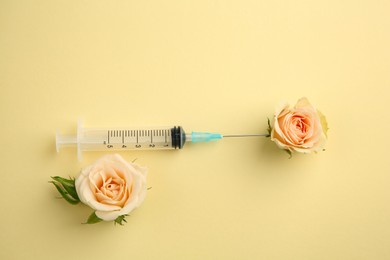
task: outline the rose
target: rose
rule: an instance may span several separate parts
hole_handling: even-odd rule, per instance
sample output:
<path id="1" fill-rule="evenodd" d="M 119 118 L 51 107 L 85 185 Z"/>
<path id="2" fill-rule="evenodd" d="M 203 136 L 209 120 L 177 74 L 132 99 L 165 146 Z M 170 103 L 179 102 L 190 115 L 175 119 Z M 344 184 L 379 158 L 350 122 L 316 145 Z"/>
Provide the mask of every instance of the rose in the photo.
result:
<path id="1" fill-rule="evenodd" d="M 135 164 L 127 162 L 118 154 L 106 155 L 97 160 L 94 164 L 82 170 L 80 174 L 76 179 L 75 184 L 77 193 L 80 199 L 80 201 L 94 209 L 97 217 L 102 220 L 109 221 L 115 220 L 119 217 L 126 215 L 139 206 L 144 200 L 146 193 L 146 169 Z"/>
<path id="2" fill-rule="evenodd" d="M 274 124 L 271 128 L 271 140 L 275 142 L 279 147 L 286 150 L 290 153 L 293 151 L 304 153 L 316 152 L 322 150 L 326 141 L 327 123 L 325 117 L 309 103 L 308 98 L 300 98 L 294 108 L 290 108 L 289 104 L 284 104 L 276 109 Z"/>

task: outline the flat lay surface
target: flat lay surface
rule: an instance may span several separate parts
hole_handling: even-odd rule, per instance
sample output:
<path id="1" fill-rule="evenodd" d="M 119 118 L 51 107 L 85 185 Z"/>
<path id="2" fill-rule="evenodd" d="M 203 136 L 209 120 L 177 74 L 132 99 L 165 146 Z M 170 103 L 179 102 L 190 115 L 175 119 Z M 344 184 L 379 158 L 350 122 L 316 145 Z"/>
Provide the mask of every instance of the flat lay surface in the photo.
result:
<path id="1" fill-rule="evenodd" d="M 390 259 L 390 182 L 389 145 L 390 119 L 387 105 L 390 94 L 390 2 L 377 0 L 311 1 L 202 1 L 14 1 L 2 0 L 0 4 L 0 64 L 1 172 L 0 259 L 314 259 Z M 85 127 L 182 126 L 186 132 L 199 131 L 239 134 L 267 133 L 267 118 L 273 119 L 276 107 L 285 101 L 293 105 L 304 96 L 327 117 L 329 128 L 326 150 L 313 154 L 293 154 L 292 158 L 267 137 L 228 138 L 206 143 L 187 143 L 182 150 L 118 152 L 126 160 L 147 167 L 147 194 L 142 205 L 131 213 L 124 226 L 106 222 L 83 226 L 91 211 L 86 205 L 68 205 L 49 182 L 50 176 L 77 177 L 80 171 L 108 152 L 84 152 L 82 161 L 78 162 L 76 149 L 66 147 L 56 154 L 55 131 L 75 135 L 78 119 L 83 119 Z"/>

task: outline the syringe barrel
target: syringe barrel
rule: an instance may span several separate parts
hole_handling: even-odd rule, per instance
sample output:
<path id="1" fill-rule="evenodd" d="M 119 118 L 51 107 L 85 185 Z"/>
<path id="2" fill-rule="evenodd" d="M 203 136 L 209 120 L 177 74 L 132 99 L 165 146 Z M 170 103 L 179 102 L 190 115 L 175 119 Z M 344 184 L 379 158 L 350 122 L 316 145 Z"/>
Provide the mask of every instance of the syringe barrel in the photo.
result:
<path id="1" fill-rule="evenodd" d="M 183 128 L 179 126 L 167 127 L 130 128 L 84 128 L 79 124 L 77 136 L 70 136 L 60 135 L 57 133 L 56 141 L 57 145 L 57 152 L 59 148 L 65 146 L 77 146 L 79 151 L 93 151 L 116 150 L 130 150 L 159 149 L 179 149 L 183 148 L 185 141 L 185 134 Z"/>

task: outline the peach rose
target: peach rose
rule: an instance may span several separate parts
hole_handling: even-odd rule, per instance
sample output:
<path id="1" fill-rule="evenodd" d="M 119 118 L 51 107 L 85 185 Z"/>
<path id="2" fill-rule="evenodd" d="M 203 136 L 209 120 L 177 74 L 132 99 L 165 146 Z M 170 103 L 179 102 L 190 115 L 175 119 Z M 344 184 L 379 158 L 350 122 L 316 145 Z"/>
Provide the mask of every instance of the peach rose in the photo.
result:
<path id="1" fill-rule="evenodd" d="M 324 116 L 310 104 L 307 98 L 300 98 L 294 108 L 290 108 L 289 104 L 284 104 L 280 107 L 276 109 L 274 124 L 271 130 L 271 140 L 275 142 L 279 147 L 290 152 L 294 151 L 304 153 L 316 152 L 322 150 L 326 141 L 327 124 Z"/>
<path id="2" fill-rule="evenodd" d="M 97 217 L 105 221 L 112 221 L 116 219 L 120 216 L 126 215 L 139 206 L 144 200 L 146 193 L 146 169 L 135 164 L 127 162 L 118 154 L 106 155 L 97 160 L 94 164 L 82 170 L 81 174 L 77 178 L 75 182 L 76 190 L 81 202 L 93 208 Z"/>

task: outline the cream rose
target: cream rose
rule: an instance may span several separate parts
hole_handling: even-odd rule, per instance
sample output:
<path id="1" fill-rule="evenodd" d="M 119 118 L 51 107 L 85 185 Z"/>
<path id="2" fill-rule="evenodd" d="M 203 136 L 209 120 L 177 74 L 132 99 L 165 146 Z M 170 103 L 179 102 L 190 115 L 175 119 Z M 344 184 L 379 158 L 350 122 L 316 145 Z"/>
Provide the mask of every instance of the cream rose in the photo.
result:
<path id="1" fill-rule="evenodd" d="M 300 98 L 294 108 L 290 108 L 289 104 L 284 104 L 276 109 L 274 124 L 271 131 L 271 140 L 275 142 L 280 148 L 290 151 L 294 151 L 304 153 L 316 152 L 322 150 L 326 141 L 327 124 L 324 116 L 310 104 L 307 98 Z"/>
<path id="2" fill-rule="evenodd" d="M 94 209 L 97 217 L 105 221 L 112 221 L 116 219 L 120 216 L 128 214 L 142 203 L 146 194 L 146 169 L 135 164 L 127 162 L 118 154 L 106 155 L 97 160 L 94 164 L 82 170 L 79 176 L 76 178 L 75 185 L 80 201 Z"/>

